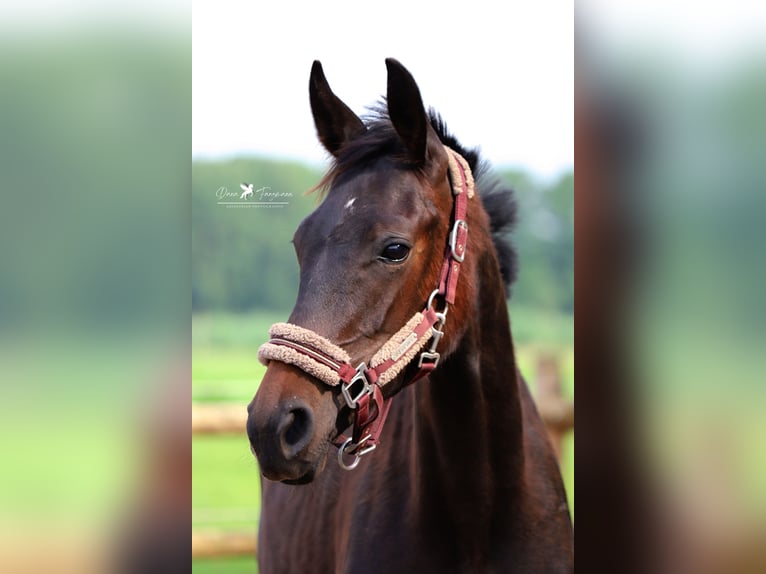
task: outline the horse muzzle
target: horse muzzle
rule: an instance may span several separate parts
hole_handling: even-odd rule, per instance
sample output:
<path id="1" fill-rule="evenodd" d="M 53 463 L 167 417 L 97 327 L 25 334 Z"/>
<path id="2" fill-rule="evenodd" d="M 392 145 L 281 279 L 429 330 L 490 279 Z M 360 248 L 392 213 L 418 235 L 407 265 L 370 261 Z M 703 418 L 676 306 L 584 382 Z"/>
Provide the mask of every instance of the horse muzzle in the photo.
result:
<path id="1" fill-rule="evenodd" d="M 292 367 L 277 363 L 269 368 L 255 397 L 248 407 L 247 432 L 252 452 L 256 455 L 262 474 L 269 480 L 298 484 L 310 482 L 318 471 L 326 453 L 329 444 L 328 437 L 334 428 L 337 414 L 332 399 L 308 381 L 304 375 Z"/>

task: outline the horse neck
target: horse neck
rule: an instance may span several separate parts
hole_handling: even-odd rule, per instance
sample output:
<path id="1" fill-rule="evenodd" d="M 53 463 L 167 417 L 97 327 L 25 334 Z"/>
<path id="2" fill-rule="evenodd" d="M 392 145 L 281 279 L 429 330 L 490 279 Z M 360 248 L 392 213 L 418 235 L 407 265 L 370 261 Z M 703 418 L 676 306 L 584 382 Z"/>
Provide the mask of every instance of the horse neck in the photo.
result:
<path id="1" fill-rule="evenodd" d="M 433 492 L 443 505 L 446 499 L 455 504 L 455 513 L 467 512 L 461 505 L 471 508 L 468 514 L 479 518 L 483 511 L 489 512 L 493 505 L 505 502 L 502 498 L 515 497 L 523 474 L 524 458 L 520 385 L 513 349 L 504 291 L 494 258 L 487 256 L 480 264 L 482 279 L 477 286 L 479 299 L 478 313 L 473 313 L 466 331 L 458 347 L 431 376 L 431 381 L 417 389 L 415 424 L 417 429 L 417 464 L 425 500 L 431 497 L 425 491 Z M 445 328 L 449 330 L 449 319 Z"/>

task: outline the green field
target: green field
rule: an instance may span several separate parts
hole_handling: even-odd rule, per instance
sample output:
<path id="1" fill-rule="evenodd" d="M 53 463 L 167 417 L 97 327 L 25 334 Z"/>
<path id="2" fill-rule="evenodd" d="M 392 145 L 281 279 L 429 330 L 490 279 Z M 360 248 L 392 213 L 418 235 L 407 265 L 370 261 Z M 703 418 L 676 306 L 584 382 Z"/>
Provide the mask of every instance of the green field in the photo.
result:
<path id="1" fill-rule="evenodd" d="M 264 370 L 256 356 L 258 346 L 266 339 L 269 326 L 276 321 L 285 320 L 286 316 L 258 313 L 236 315 L 228 314 L 194 315 L 192 325 L 192 395 L 195 402 L 233 402 L 245 405 L 252 399 Z M 259 476 L 257 466 L 244 433 L 240 436 L 193 436 L 193 528 L 256 532 L 259 513 Z M 542 352 L 552 353 L 559 359 L 565 396 L 573 397 L 574 371 L 571 318 L 521 309 L 512 309 L 512 319 L 520 368 L 529 380 L 533 380 L 535 359 Z M 193 572 L 203 574 L 253 574 L 257 569 L 254 558 L 241 558 L 194 560 Z M 562 471 L 570 500 L 573 506 L 574 480 L 573 457 L 573 437 L 570 433 L 564 440 Z"/>

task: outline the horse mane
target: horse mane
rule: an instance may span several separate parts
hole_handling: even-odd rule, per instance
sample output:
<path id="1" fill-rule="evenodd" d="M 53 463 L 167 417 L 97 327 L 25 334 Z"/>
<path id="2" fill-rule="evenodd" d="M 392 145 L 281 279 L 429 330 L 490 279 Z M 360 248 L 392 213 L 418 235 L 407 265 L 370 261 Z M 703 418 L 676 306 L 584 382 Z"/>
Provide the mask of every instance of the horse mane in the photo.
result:
<path id="1" fill-rule="evenodd" d="M 506 296 L 510 297 L 511 288 L 518 274 L 518 257 L 510 236 L 517 219 L 518 208 L 514 190 L 500 178 L 486 159 L 482 158 L 477 148 L 466 148 L 451 134 L 439 113 L 431 107 L 428 111 L 429 122 L 443 144 L 453 149 L 466 159 L 473 173 L 477 191 L 490 218 L 492 240 L 505 286 Z M 416 166 L 408 165 L 406 150 L 390 120 L 384 98 L 361 117 L 367 128 L 366 132 L 347 143 L 339 152 L 333 164 L 317 186 L 311 190 L 328 191 L 331 184 L 373 164 L 383 157 L 390 157 L 401 166 L 412 168 L 420 178 L 425 176 Z"/>
<path id="2" fill-rule="evenodd" d="M 490 218 L 490 222 L 492 241 L 500 267 L 501 275 L 505 284 L 506 296 L 510 297 L 512 284 L 516 281 L 518 270 L 518 256 L 510 236 L 517 220 L 518 206 L 513 189 L 499 177 L 487 160 L 482 158 L 477 148 L 470 149 L 463 146 L 448 129 L 440 114 L 430 107 L 428 114 L 430 124 L 443 144 L 456 151 L 466 159 L 473 173 L 477 191 L 481 197 L 484 208 Z"/>

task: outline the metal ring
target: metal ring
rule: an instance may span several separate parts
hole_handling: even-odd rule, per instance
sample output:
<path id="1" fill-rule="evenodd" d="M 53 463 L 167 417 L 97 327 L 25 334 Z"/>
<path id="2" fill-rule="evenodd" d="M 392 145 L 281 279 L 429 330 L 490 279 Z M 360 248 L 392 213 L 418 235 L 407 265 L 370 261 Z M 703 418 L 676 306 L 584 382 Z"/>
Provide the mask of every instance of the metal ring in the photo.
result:
<path id="1" fill-rule="evenodd" d="M 361 458 L 365 455 L 376 449 L 377 444 L 375 443 L 360 449 L 361 446 L 365 445 L 372 436 L 371 434 L 367 434 L 357 443 L 352 443 L 352 436 L 344 442 L 339 449 L 338 460 L 340 466 L 346 470 L 353 470 L 358 465 Z M 355 460 L 348 466 L 343 459 L 346 450 L 350 446 Z"/>
<path id="2" fill-rule="evenodd" d="M 433 304 L 434 298 L 438 295 L 443 295 L 438 288 L 431 293 L 427 301 L 426 309 L 431 309 Z M 440 312 L 445 318 L 448 310 L 448 304 L 445 299 L 444 304 L 444 309 Z"/>
<path id="3" fill-rule="evenodd" d="M 357 467 L 361 459 L 361 454 L 355 454 L 353 462 L 347 465 L 344 460 L 344 456 L 346 448 L 351 444 L 356 448 L 356 445 L 352 441 L 352 437 L 349 437 L 341 446 L 338 451 L 338 462 L 341 467 L 346 470 L 352 470 Z"/>

